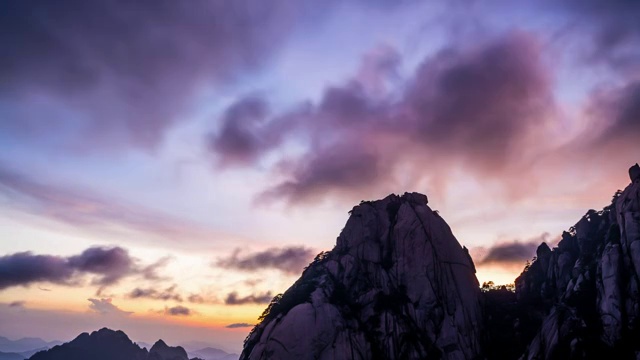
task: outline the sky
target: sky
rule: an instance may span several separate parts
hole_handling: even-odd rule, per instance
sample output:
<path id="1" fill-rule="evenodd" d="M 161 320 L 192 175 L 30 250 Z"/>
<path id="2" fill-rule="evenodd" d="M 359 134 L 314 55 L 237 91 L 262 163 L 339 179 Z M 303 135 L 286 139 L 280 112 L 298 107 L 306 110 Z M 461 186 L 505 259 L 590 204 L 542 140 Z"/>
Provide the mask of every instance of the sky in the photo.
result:
<path id="1" fill-rule="evenodd" d="M 331 249 L 353 206 L 364 200 L 381 199 L 390 193 L 419 192 L 429 195 L 429 205 L 447 221 L 460 243 L 471 250 L 480 282 L 512 283 L 541 241 L 552 244 L 588 210 L 608 206 L 615 191 L 628 185 L 627 168 L 640 160 L 640 3 L 628 0 L 508 1 L 313 1 L 309 0 L 235 1 L 1 1 L 0 5 L 0 335 L 12 338 L 33 336 L 62 341 L 105 326 L 121 329 L 138 342 L 203 340 L 229 351 L 241 351 L 242 341 L 273 296 L 286 290 L 318 252 Z"/>

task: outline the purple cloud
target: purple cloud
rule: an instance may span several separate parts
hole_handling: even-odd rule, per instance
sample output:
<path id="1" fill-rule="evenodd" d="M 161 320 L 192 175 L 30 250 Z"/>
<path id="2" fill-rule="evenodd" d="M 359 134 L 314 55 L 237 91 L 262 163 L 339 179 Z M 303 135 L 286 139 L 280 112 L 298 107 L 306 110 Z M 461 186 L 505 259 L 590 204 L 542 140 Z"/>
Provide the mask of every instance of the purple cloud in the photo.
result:
<path id="1" fill-rule="evenodd" d="M 477 262 L 478 265 L 492 264 L 521 263 L 532 259 L 536 254 L 537 248 L 543 243 L 553 245 L 554 242 L 550 243 L 549 234 L 545 233 L 538 237 L 524 241 L 515 241 L 499 243 L 492 246 L 487 249 L 472 249 L 475 254 L 484 253 Z"/>
<path id="2" fill-rule="evenodd" d="M 15 172 L 0 165 L 0 194 L 5 194 L 15 208 L 28 213 L 48 218 L 76 227 L 96 229 L 112 226 L 119 228 L 125 228 L 170 239 L 185 237 L 196 238 L 201 238 L 207 235 L 208 231 L 201 226 L 143 207 L 107 198 L 87 190 L 45 183 Z M 153 268 L 149 268 L 149 273 L 153 273 Z"/>
<path id="3" fill-rule="evenodd" d="M 99 285 L 109 285 L 115 283 L 124 277 L 129 275 L 134 272 L 136 267 L 133 259 L 129 256 L 128 251 L 120 247 L 108 248 L 93 247 L 84 251 L 79 255 L 70 257 L 66 259 L 69 267 L 79 272 L 99 275 L 95 283 Z"/>
<path id="4" fill-rule="evenodd" d="M 175 307 L 165 308 L 165 313 L 166 315 L 175 316 L 190 316 L 193 312 L 192 310 L 186 307 L 182 306 L 173 306 Z"/>
<path id="5" fill-rule="evenodd" d="M 9 303 L 9 307 L 16 308 L 23 308 L 26 303 L 26 301 L 14 301 Z"/>
<path id="6" fill-rule="evenodd" d="M 224 154 L 222 164 L 231 164 L 235 163 L 246 164 L 253 162 L 267 146 L 270 146 L 268 136 L 262 135 L 261 127 L 269 114 L 268 105 L 265 100 L 258 96 L 252 95 L 241 99 L 231 105 L 225 112 L 221 120 L 222 126 L 219 133 L 211 136 L 209 141 L 211 150 L 223 154 Z"/>
<path id="7" fill-rule="evenodd" d="M 308 151 L 298 158 L 282 160 L 277 169 L 285 180 L 264 192 L 259 199 L 283 198 L 292 203 L 314 201 L 328 196 L 369 197 L 371 192 L 393 187 L 399 169 L 411 169 L 404 177 L 418 180 L 425 175 L 420 170 L 424 162 L 446 169 L 446 163 L 462 163 L 476 174 L 498 176 L 511 172 L 525 160 L 523 150 L 545 126 L 555 106 L 548 72 L 542 63 L 540 46 L 536 38 L 529 34 L 514 32 L 501 37 L 470 45 L 451 46 L 424 60 L 407 83 L 403 94 L 388 93 L 384 96 L 383 75 L 377 76 L 377 86 L 368 85 L 357 76 L 346 84 L 327 88 L 319 102 L 297 116 L 295 130 L 285 135 L 308 138 Z M 390 56 L 379 71 L 383 74 L 392 74 L 399 59 Z M 254 138 L 261 138 L 260 127 L 252 129 Z M 254 160 L 260 156 L 261 151 L 246 159 Z M 228 156 L 228 152 L 219 151 L 218 156 Z M 280 143 L 274 142 L 269 146 L 277 147 Z"/>
<path id="8" fill-rule="evenodd" d="M 598 136 L 598 141 L 606 144 L 611 142 L 616 148 L 622 145 L 635 147 L 638 143 L 637 140 L 640 135 L 640 97 L 640 80 L 631 80 L 621 86 L 603 89 L 595 92 L 590 99 L 589 111 L 595 122 L 597 127 L 603 128 L 602 132 Z"/>
<path id="9" fill-rule="evenodd" d="M 260 304 L 265 304 L 270 302 L 274 296 L 272 294 L 269 290 L 268 292 L 259 294 L 251 294 L 243 297 L 239 296 L 237 292 L 233 292 L 229 293 L 225 299 L 225 304 L 230 305 Z"/>
<path id="10" fill-rule="evenodd" d="M 235 269 L 247 271 L 254 271 L 266 269 L 276 269 L 291 274 L 298 274 L 312 260 L 315 254 L 311 249 L 299 246 L 290 246 L 292 247 L 272 248 L 259 252 L 243 254 L 240 249 L 236 250 L 232 255 L 226 258 L 219 259 L 214 265 L 229 269 Z"/>
<path id="11" fill-rule="evenodd" d="M 127 316 L 134 313 L 133 312 L 125 311 L 121 309 L 117 306 L 112 303 L 112 299 L 108 298 L 98 299 L 91 298 L 87 299 L 90 303 L 89 308 L 93 311 L 103 315 L 118 316 Z"/>
<path id="12" fill-rule="evenodd" d="M 95 276 L 92 283 L 104 287 L 117 283 L 123 278 L 136 275 L 145 277 L 144 268 L 138 265 L 138 260 L 130 256 L 127 250 L 119 247 L 108 248 L 104 247 L 92 247 L 78 255 L 67 257 L 48 255 L 35 255 L 30 252 L 24 252 L 0 256 L 0 290 L 15 286 L 27 286 L 33 283 L 46 282 L 68 285 L 78 284 L 78 277 L 82 275 L 91 275 Z"/>
<path id="13" fill-rule="evenodd" d="M 637 20 L 637 15 L 640 11 L 640 5 L 637 1 L 621 0 L 604 1 L 596 0 L 573 0 L 562 2 L 550 2 L 553 8 L 561 7 L 569 18 L 580 25 L 580 35 L 585 34 L 585 28 L 592 41 L 592 48 L 590 52 L 591 59 L 604 61 L 610 64 L 615 71 L 627 71 L 631 74 L 639 69 L 637 47 L 640 42 L 640 24 Z"/>
<path id="14" fill-rule="evenodd" d="M 89 138 L 92 147 L 126 144 L 141 147 L 155 147 L 161 139 L 165 130 L 178 120 L 197 91 L 204 86 L 219 85 L 231 81 L 241 72 L 260 68 L 286 39 L 302 14 L 302 7 L 290 2 L 276 1 L 268 4 L 245 1 L 229 1 L 186 3 L 169 1 L 109 2 L 71 0 L 53 3 L 45 1 L 3 3 L 0 8 L 0 84 L 0 97 L 30 105 L 35 93 L 53 99 L 73 110 L 72 116 L 48 116 L 46 122 L 34 117 L 21 117 L 21 126 L 16 126 L 17 119 L 4 117 L 0 124 L 19 133 L 30 133 L 44 136 L 53 131 L 68 131 L 87 143 Z"/>
<path id="15" fill-rule="evenodd" d="M 171 300 L 179 302 L 182 302 L 183 300 L 182 296 L 175 291 L 177 286 L 176 284 L 165 289 L 160 290 L 152 288 L 136 288 L 127 294 L 127 297 L 132 299 L 145 298 L 166 301 Z"/>
<path id="16" fill-rule="evenodd" d="M 254 325 L 255 324 L 243 323 L 233 323 L 226 326 L 224 327 L 232 329 L 236 328 L 240 328 L 253 327 Z"/>
<path id="17" fill-rule="evenodd" d="M 4 289 L 13 286 L 26 285 L 37 282 L 68 283 L 74 274 L 75 270 L 68 263 L 67 259 L 62 257 L 45 255 L 34 255 L 28 251 L 0 257 L 0 289 Z"/>

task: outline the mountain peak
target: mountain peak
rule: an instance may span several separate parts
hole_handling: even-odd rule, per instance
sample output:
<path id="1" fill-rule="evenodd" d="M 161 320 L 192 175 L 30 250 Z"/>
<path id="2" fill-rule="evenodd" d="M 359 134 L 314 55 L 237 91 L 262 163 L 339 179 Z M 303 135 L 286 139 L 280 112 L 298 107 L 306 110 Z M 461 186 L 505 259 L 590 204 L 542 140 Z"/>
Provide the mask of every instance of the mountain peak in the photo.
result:
<path id="1" fill-rule="evenodd" d="M 639 181 L 640 181 L 640 166 L 637 162 L 636 164 L 630 167 L 629 171 L 629 175 L 632 183 Z"/>
<path id="2" fill-rule="evenodd" d="M 152 347 L 153 348 L 164 348 L 169 346 L 161 339 L 160 339 L 156 341 Z"/>
<path id="3" fill-rule="evenodd" d="M 479 300 L 480 293 L 472 261 L 455 238 L 446 222 L 429 207 L 427 196 L 417 193 L 406 193 L 401 196 L 392 194 L 381 200 L 365 201 L 353 208 L 333 250 L 319 255 L 287 292 L 274 299 L 246 340 L 241 359 L 260 359 L 268 354 L 273 358 L 351 358 L 355 359 L 386 358 L 423 358 L 430 357 L 447 359 L 474 358 L 479 355 L 482 323 Z"/>
<path id="4" fill-rule="evenodd" d="M 178 346 L 174 347 L 169 346 L 160 338 L 151 348 L 149 351 L 149 360 L 156 360 L 154 359 L 163 360 L 188 360 L 188 356 L 186 351 L 182 347 Z"/>

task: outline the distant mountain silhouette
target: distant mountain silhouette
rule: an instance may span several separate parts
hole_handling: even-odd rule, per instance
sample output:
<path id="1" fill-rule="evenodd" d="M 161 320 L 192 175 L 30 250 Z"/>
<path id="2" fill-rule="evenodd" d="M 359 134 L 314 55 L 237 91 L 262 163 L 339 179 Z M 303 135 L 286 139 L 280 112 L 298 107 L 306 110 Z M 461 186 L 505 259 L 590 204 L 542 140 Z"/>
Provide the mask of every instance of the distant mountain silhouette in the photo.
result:
<path id="1" fill-rule="evenodd" d="M 26 352 L 44 350 L 54 346 L 62 344 L 62 341 L 54 341 L 48 342 L 40 338 L 22 338 L 18 340 L 11 340 L 5 337 L 0 337 L 0 351 L 7 353 L 22 353 Z"/>
<path id="2" fill-rule="evenodd" d="M 236 354 L 231 354 L 224 351 L 216 348 L 207 347 L 202 349 L 190 352 L 191 356 L 196 356 L 204 360 L 237 360 L 240 356 Z"/>
<path id="3" fill-rule="evenodd" d="M 0 360 L 24 360 L 25 358 L 26 357 L 22 355 L 17 353 L 11 352 L 12 353 L 2 352 L 0 350 Z"/>
<path id="4" fill-rule="evenodd" d="M 83 333 L 70 342 L 54 347 L 48 350 L 39 352 L 31 357 L 29 360 L 189 360 L 187 353 L 182 347 L 174 347 L 168 346 L 164 341 L 159 340 L 153 345 L 149 351 L 145 348 L 141 348 L 136 343 L 132 342 L 126 334 L 122 331 L 116 331 L 105 328 L 90 333 Z"/>

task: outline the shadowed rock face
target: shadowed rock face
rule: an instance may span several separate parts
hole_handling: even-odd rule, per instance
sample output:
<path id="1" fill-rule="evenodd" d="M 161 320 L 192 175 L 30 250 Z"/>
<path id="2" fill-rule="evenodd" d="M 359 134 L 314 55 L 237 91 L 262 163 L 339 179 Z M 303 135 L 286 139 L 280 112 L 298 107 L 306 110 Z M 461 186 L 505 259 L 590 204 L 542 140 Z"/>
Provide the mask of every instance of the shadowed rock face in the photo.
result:
<path id="1" fill-rule="evenodd" d="M 247 337 L 241 359 L 475 359 L 481 354 L 480 341 L 483 321 L 479 303 L 480 293 L 473 263 L 465 248 L 461 247 L 444 220 L 427 206 L 427 196 L 415 193 L 401 196 L 391 195 L 382 200 L 362 203 L 355 207 L 333 250 L 319 255 L 303 273 L 299 280 L 280 297 L 276 297 L 264 314 L 261 321 Z"/>
<path id="2" fill-rule="evenodd" d="M 519 306 L 527 308 L 528 317 L 518 325 L 537 329 L 525 354 L 524 359 L 599 359 L 603 358 L 630 359 L 640 358 L 640 237 L 640 180 L 637 165 L 629 170 L 632 182 L 623 192 L 617 192 L 611 205 L 598 212 L 591 210 L 568 232 L 564 233 L 561 241 L 553 251 L 543 251 L 531 265 L 516 281 L 516 290 Z"/>

